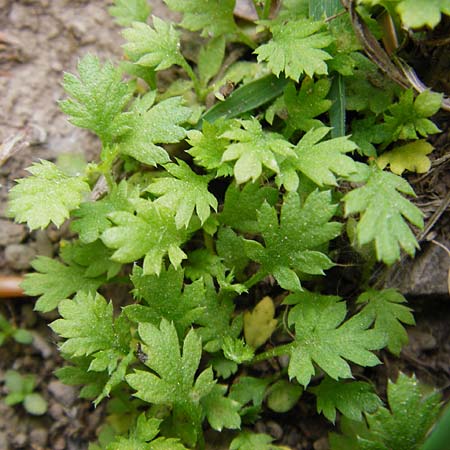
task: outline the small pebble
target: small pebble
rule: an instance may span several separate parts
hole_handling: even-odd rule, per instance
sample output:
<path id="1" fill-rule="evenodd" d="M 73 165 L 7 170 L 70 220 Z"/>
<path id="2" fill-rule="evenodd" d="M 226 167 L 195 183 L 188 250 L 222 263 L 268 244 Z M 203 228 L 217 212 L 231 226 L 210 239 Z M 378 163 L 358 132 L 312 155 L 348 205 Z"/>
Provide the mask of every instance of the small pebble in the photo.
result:
<path id="1" fill-rule="evenodd" d="M 77 399 L 77 391 L 74 387 L 70 386 L 64 384 L 58 380 L 52 380 L 48 385 L 48 390 L 51 395 L 60 403 L 64 406 L 67 407 L 71 406 Z"/>
<path id="2" fill-rule="evenodd" d="M 12 244 L 17 244 L 21 242 L 25 237 L 27 233 L 25 228 L 23 225 L 17 224 L 8 220 L 0 219 L 0 246 L 6 246 Z"/>
<path id="3" fill-rule="evenodd" d="M 313 443 L 313 446 L 314 450 L 329 450 L 329 445 L 328 440 L 326 437 L 322 437 Z"/>
<path id="4" fill-rule="evenodd" d="M 48 439 L 48 431 L 44 428 L 34 428 L 30 433 L 30 440 L 31 444 L 37 447 L 45 447 L 47 443 Z"/>
<path id="5" fill-rule="evenodd" d="M 272 420 L 270 420 L 266 422 L 267 431 L 275 440 L 279 440 L 282 439 L 283 435 L 283 430 L 281 426 L 276 422 Z"/>
<path id="6" fill-rule="evenodd" d="M 20 244 L 11 244 L 6 247 L 5 252 L 5 258 L 7 262 L 13 269 L 18 270 L 22 270 L 30 268 L 31 264 L 31 261 L 35 258 L 36 254 L 35 250 L 28 245 Z"/>

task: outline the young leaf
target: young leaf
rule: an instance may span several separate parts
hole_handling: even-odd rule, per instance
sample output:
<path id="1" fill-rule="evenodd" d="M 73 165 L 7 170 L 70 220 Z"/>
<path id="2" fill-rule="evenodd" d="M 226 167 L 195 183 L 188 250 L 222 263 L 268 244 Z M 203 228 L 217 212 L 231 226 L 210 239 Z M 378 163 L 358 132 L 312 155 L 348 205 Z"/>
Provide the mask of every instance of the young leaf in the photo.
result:
<path id="1" fill-rule="evenodd" d="M 376 161 L 378 166 L 383 169 L 388 165 L 392 172 L 397 175 L 401 175 L 406 170 L 418 173 L 427 173 L 431 166 L 431 160 L 426 156 L 432 152 L 434 147 L 424 140 L 418 140 L 393 149 L 380 155 Z"/>
<path id="2" fill-rule="evenodd" d="M 218 295 L 211 280 L 205 280 L 206 287 L 203 313 L 195 321 L 200 327 L 197 331 L 202 340 L 203 344 L 205 350 L 210 353 L 219 351 L 222 347 L 225 338 L 229 337 L 234 339 L 238 337 L 242 330 L 242 315 L 238 315 L 233 318 L 233 314 L 235 307 L 230 294 L 224 295 Z"/>
<path id="3" fill-rule="evenodd" d="M 393 289 L 387 289 L 382 291 L 370 290 L 365 292 L 358 297 L 357 303 L 365 305 L 360 314 L 369 316 L 374 319 L 374 329 L 384 332 L 388 337 L 388 342 L 387 347 L 394 355 L 399 355 L 402 348 L 408 341 L 408 336 L 402 324 L 413 325 L 415 324 L 414 318 L 410 308 L 401 304 L 406 303 L 406 299 L 400 293 Z"/>
<path id="4" fill-rule="evenodd" d="M 367 315 L 358 314 L 345 321 L 347 310 L 345 303 L 337 296 L 325 296 L 306 291 L 289 295 L 284 302 L 295 305 L 290 312 L 288 318 L 288 323 L 295 326 L 295 339 L 290 350 L 291 357 L 288 370 L 290 378 L 296 378 L 300 384 L 306 387 L 315 373 L 314 362 L 333 379 L 346 378 L 352 378 L 350 366 L 345 360 L 351 361 L 362 366 L 373 366 L 379 364 L 379 359 L 370 351 L 380 349 L 386 345 L 386 337 L 381 331 L 368 328 L 373 324 L 373 319 Z"/>
<path id="5" fill-rule="evenodd" d="M 209 176 L 196 175 L 184 161 L 176 159 L 178 164 L 170 163 L 164 166 L 166 170 L 173 177 L 163 177 L 155 179 L 153 183 L 145 190 L 160 197 L 154 201 L 156 204 L 160 204 L 175 211 L 175 223 L 178 228 L 187 228 L 195 209 L 202 225 L 208 218 L 211 212 L 210 207 L 216 212 L 218 204 L 215 196 L 208 191 Z"/>
<path id="6" fill-rule="evenodd" d="M 426 394 L 414 376 L 410 377 L 404 374 L 400 373 L 396 383 L 389 380 L 387 391 L 389 409 L 381 407 L 373 414 L 366 414 L 367 427 L 362 423 L 357 427 L 353 427 L 345 421 L 342 427 L 345 435 L 330 435 L 330 442 L 332 450 L 341 450 L 343 442 L 349 448 L 357 450 L 375 449 L 380 450 L 416 450 L 420 449 L 429 430 L 438 417 L 440 406 L 440 394 L 436 391 Z"/>
<path id="7" fill-rule="evenodd" d="M 257 183 L 247 183 L 241 189 L 234 183 L 229 185 L 225 195 L 225 199 L 222 211 L 219 216 L 220 222 L 244 233 L 258 233 L 259 227 L 257 220 L 257 211 L 265 201 L 271 206 L 275 205 L 278 198 L 278 191 L 272 187 L 266 186 L 261 186 Z"/>
<path id="8" fill-rule="evenodd" d="M 137 214 L 135 215 L 129 212 L 121 211 L 111 213 L 109 217 L 115 226 L 104 231 L 101 238 L 107 247 L 117 249 L 112 256 L 113 260 L 123 263 L 133 262 L 144 256 L 143 271 L 145 275 L 160 274 L 163 258 L 167 254 L 172 265 L 177 269 L 186 255 L 180 248 L 187 238 L 187 232 L 183 229 L 177 229 L 173 216 L 172 210 L 156 205 L 150 201 L 142 200 L 137 206 Z"/>
<path id="9" fill-rule="evenodd" d="M 32 262 L 32 266 L 38 273 L 27 274 L 21 286 L 28 295 L 36 296 L 40 296 L 35 305 L 35 309 L 39 311 L 46 312 L 50 311 L 56 308 L 61 301 L 80 291 L 87 292 L 95 292 L 104 281 L 102 277 L 93 278 L 86 276 L 86 268 L 75 264 L 66 265 L 56 260 L 43 256 L 39 256 Z"/>
<path id="10" fill-rule="evenodd" d="M 241 431 L 238 436 L 233 439 L 230 445 L 230 450 L 256 450 L 254 449 L 263 450 L 281 450 L 281 447 L 272 445 L 273 438 L 267 434 L 259 433 L 258 434 L 247 431 Z"/>
<path id="11" fill-rule="evenodd" d="M 60 103 L 61 110 L 70 116 L 70 122 L 79 127 L 89 129 L 98 135 L 102 141 L 103 145 L 111 144 L 117 138 L 130 129 L 128 121 L 128 114 L 122 112 L 132 97 L 132 90 L 129 84 L 121 81 L 121 72 L 108 62 L 102 67 L 97 57 L 89 54 L 78 62 L 79 79 L 74 74 L 65 73 L 63 87 L 70 97 Z"/>
<path id="12" fill-rule="evenodd" d="M 441 12 L 450 16 L 450 5 L 448 0 L 392 0 L 362 0 L 361 3 L 366 3 L 372 5 L 378 4 L 387 5 L 390 3 L 394 3 L 396 11 L 399 13 L 404 26 L 407 28 L 421 28 L 427 26 L 432 29 L 437 26 L 441 19 Z"/>
<path id="13" fill-rule="evenodd" d="M 326 78 L 318 80 L 315 84 L 311 78 L 305 78 L 302 83 L 300 89 L 297 93 L 294 83 L 291 83 L 287 86 L 283 97 L 285 106 L 287 111 L 286 128 L 284 133 L 290 137 L 295 131 L 299 130 L 306 131 L 323 126 L 323 123 L 319 120 L 314 118 L 328 111 L 331 106 L 332 102 L 326 98 L 330 89 L 330 81 Z"/>
<path id="14" fill-rule="evenodd" d="M 428 91 L 421 92 L 415 99 L 412 89 L 406 91 L 401 95 L 398 103 L 391 105 L 388 109 L 389 113 L 384 114 L 385 123 L 384 127 L 390 135 L 390 139 L 385 144 L 398 140 L 418 139 L 418 134 L 424 137 L 440 132 L 439 128 L 431 121 L 427 118 L 437 112 L 440 108 L 442 100 L 442 95 Z"/>
<path id="15" fill-rule="evenodd" d="M 128 437 L 120 436 L 106 446 L 106 450 L 182 450 L 187 450 L 178 439 L 160 437 L 156 438 L 159 433 L 159 427 L 162 420 L 155 418 L 147 418 L 143 412 L 138 418 L 135 426 L 130 431 Z"/>
<path id="16" fill-rule="evenodd" d="M 276 155 L 283 156 L 294 155 L 292 151 L 292 145 L 279 134 L 271 132 L 263 131 L 261 124 L 254 118 L 251 120 L 240 120 L 243 129 L 232 130 L 226 132 L 222 135 L 237 142 L 231 143 L 223 154 L 222 161 L 230 161 L 237 160 L 234 166 L 234 174 L 237 184 L 241 184 L 251 180 L 256 181 L 262 173 L 263 165 L 275 173 L 279 173 L 279 167 L 277 162 Z"/>
<path id="17" fill-rule="evenodd" d="M 9 204 L 7 214 L 12 217 L 18 222 L 26 222 L 30 229 L 45 228 L 52 222 L 58 227 L 69 217 L 71 211 L 77 208 L 83 199 L 83 195 L 89 192 L 89 186 L 82 177 L 72 177 L 65 174 L 49 161 L 42 160 L 38 163 L 35 163 L 26 170 L 33 175 L 26 178 L 20 179 L 14 187 L 9 191 Z"/>
<path id="18" fill-rule="evenodd" d="M 96 398 L 96 405 L 109 394 L 112 388 L 124 379 L 126 369 L 132 358 L 132 354 L 129 350 L 129 343 L 131 338 L 129 324 L 123 317 L 114 320 L 112 303 L 108 303 L 100 294 L 92 295 L 81 292 L 72 300 L 64 300 L 59 305 L 59 312 L 62 317 L 51 324 L 51 328 L 66 340 L 60 347 L 61 351 L 65 353 L 71 358 L 83 356 L 93 356 L 88 370 L 101 372 L 106 370 L 111 378 L 104 387 L 102 393 Z"/>
<path id="19" fill-rule="evenodd" d="M 418 246 L 416 239 L 406 223 L 404 218 L 408 219 L 411 223 L 420 228 L 423 227 L 423 220 L 421 211 L 401 195 L 402 193 L 414 196 L 414 192 L 407 181 L 396 175 L 381 170 L 375 166 L 371 166 L 368 179 L 365 185 L 350 192 L 344 196 L 346 216 L 356 213 L 361 213 L 361 218 L 357 226 L 357 233 L 359 244 L 363 245 L 374 240 L 378 260 L 381 260 L 387 264 L 391 264 L 400 258 L 400 247 L 412 256 Z"/>
<path id="20" fill-rule="evenodd" d="M 327 74 L 327 66 L 325 61 L 331 59 L 331 55 L 321 49 L 326 47 L 333 42 L 332 36 L 327 32 L 319 32 L 324 26 L 323 22 L 306 19 L 301 19 L 293 21 L 286 22 L 280 20 L 274 21 L 270 24 L 270 30 L 272 33 L 272 38 L 269 42 L 258 47 L 255 52 L 258 56 L 258 62 L 267 61 L 269 67 L 277 77 L 283 70 L 286 76 L 297 82 L 301 75 L 305 72 L 311 79 L 315 73 L 319 75 Z"/>
<path id="21" fill-rule="evenodd" d="M 146 22 L 151 10 L 150 6 L 148 5 L 147 0 L 114 0 L 114 5 L 108 8 L 108 10 L 111 15 L 116 18 L 117 23 L 122 26 L 128 26 L 132 24 L 132 22 Z"/>
<path id="22" fill-rule="evenodd" d="M 296 271 L 317 275 L 323 274 L 323 270 L 334 266 L 331 261 L 323 252 L 315 250 L 340 234 L 341 226 L 338 222 L 329 222 L 336 210 L 336 205 L 331 203 L 331 196 L 329 191 L 313 191 L 301 206 L 298 194 L 293 192 L 286 195 L 281 209 L 280 222 L 275 209 L 264 203 L 258 212 L 258 224 L 264 239 L 265 247 L 256 241 L 244 240 L 245 246 L 248 257 L 261 264 L 261 272 L 268 274 L 272 274 L 283 289 L 296 291 L 302 289 Z"/>
<path id="23" fill-rule="evenodd" d="M 79 240 L 69 243 L 62 241 L 60 255 L 63 260 L 70 265 L 77 265 L 85 268 L 84 276 L 94 278 L 106 274 L 107 279 L 114 277 L 119 272 L 121 265 L 116 262 L 111 260 L 112 251 L 105 246 L 100 240 L 98 240 L 89 244 L 83 244 Z"/>
<path id="24" fill-rule="evenodd" d="M 186 131 L 180 125 L 188 120 L 192 113 L 191 109 L 184 106 L 182 97 L 175 97 L 164 100 L 157 104 L 153 105 L 156 96 L 156 92 L 150 92 L 140 99 L 135 100 L 131 114 L 133 115 L 130 121 L 133 130 L 123 136 L 119 143 L 120 153 L 131 156 L 142 163 L 154 166 L 169 162 L 169 157 L 165 149 L 155 144 L 161 144 L 176 143 L 182 140 L 186 135 Z"/>
<path id="25" fill-rule="evenodd" d="M 233 166 L 228 162 L 222 162 L 223 154 L 231 140 L 223 136 L 225 132 L 237 127 L 238 123 L 230 120 L 218 119 L 214 123 L 210 123 L 204 120 L 202 127 L 202 131 L 196 130 L 192 130 L 188 131 L 188 143 L 193 147 L 187 151 L 194 159 L 197 165 L 204 166 L 208 171 L 217 170 L 217 177 L 224 176 L 230 176 L 233 172 Z"/>
<path id="26" fill-rule="evenodd" d="M 319 186 L 328 185 L 337 186 L 336 174 L 344 177 L 356 172 L 356 165 L 353 159 L 344 154 L 356 149 L 358 146 L 347 137 L 341 137 L 327 140 L 320 142 L 328 133 L 330 129 L 326 127 L 321 127 L 307 132 L 298 143 L 294 149 L 296 155 L 296 159 L 289 159 L 285 165 L 291 165 L 293 169 L 301 172 Z M 297 178 L 294 186 L 298 184 L 298 176 L 294 174 L 292 175 Z M 288 176 L 288 168 L 284 172 L 284 177 Z"/>
<path id="27" fill-rule="evenodd" d="M 275 311 L 275 306 L 272 299 L 268 296 L 266 296 L 259 302 L 252 311 L 246 311 L 244 314 L 244 334 L 246 343 L 255 349 L 264 344 L 271 336 L 275 330 L 278 323 L 278 319 L 274 319 Z"/>
<path id="28" fill-rule="evenodd" d="M 242 405 L 246 405 L 250 403 L 257 407 L 261 406 L 263 402 L 267 388 L 271 381 L 270 378 L 258 378 L 247 376 L 241 376 L 231 387 L 229 397 L 237 401 Z"/>
<path id="29" fill-rule="evenodd" d="M 198 58 L 198 64 L 197 68 L 201 82 L 206 88 L 208 81 L 219 72 L 225 53 L 225 39 L 223 36 L 219 36 L 210 40 L 207 45 L 201 48 Z"/>
<path id="30" fill-rule="evenodd" d="M 137 391 L 134 395 L 146 402 L 157 404 L 171 404 L 174 416 L 184 419 L 185 426 L 189 428 L 189 444 L 194 445 L 200 431 L 202 409 L 199 401 L 211 392 L 214 386 L 213 375 L 211 368 L 206 368 L 195 380 L 195 374 L 199 366 L 202 350 L 201 340 L 193 329 L 189 332 L 184 340 L 182 355 L 180 351 L 178 337 L 174 325 L 162 319 L 159 329 L 150 323 L 143 323 L 139 325 L 139 334 L 145 345 L 145 351 L 149 357 L 146 364 L 152 371 L 137 370 L 126 377 L 128 384 Z M 184 424 L 173 422 L 176 428 L 173 432 L 184 434 L 184 430 L 178 430 Z"/>
<path id="31" fill-rule="evenodd" d="M 254 349 L 245 343 L 242 339 L 236 338 L 232 338 L 229 336 L 225 336 L 223 340 L 222 346 L 222 350 L 225 357 L 226 358 L 238 364 L 241 364 L 252 360 L 254 356 Z"/>
<path id="32" fill-rule="evenodd" d="M 78 233 L 81 242 L 88 244 L 97 240 L 105 230 L 112 226 L 112 222 L 108 218 L 109 214 L 116 211 L 121 211 L 134 212 L 134 208 L 132 205 L 131 200 L 138 198 L 139 193 L 137 188 L 131 189 L 126 181 L 122 180 L 118 185 L 114 185 L 109 193 L 103 198 L 94 202 L 83 202 L 78 209 L 74 211 L 72 215 L 75 219 L 71 224 L 71 230 Z"/>
<path id="33" fill-rule="evenodd" d="M 197 317 L 204 311 L 203 305 L 205 296 L 203 282 L 200 280 L 184 287 L 184 273 L 182 269 L 176 270 L 171 266 L 166 270 L 163 269 L 159 275 L 144 275 L 142 268 L 135 264 L 131 278 L 134 286 L 133 293 L 134 297 L 144 303 L 139 305 L 129 305 L 125 307 L 124 311 L 129 319 L 137 323 L 148 322 L 158 326 L 162 318 L 172 321 L 182 335 Z"/>
<path id="34" fill-rule="evenodd" d="M 234 21 L 233 12 L 235 5 L 235 0 L 222 0 L 213 4 L 210 0 L 164 0 L 170 9 L 183 13 L 183 19 L 180 25 L 185 28 L 191 31 L 201 31 L 201 35 L 204 37 L 212 36 L 216 37 L 225 34 L 235 33 L 238 29 Z"/>
<path id="35" fill-rule="evenodd" d="M 145 23 L 139 22 L 133 22 L 130 28 L 123 30 L 122 34 L 127 42 L 123 46 L 125 52 L 136 64 L 154 69 L 158 71 L 167 69 L 173 65 L 177 65 L 184 66 L 186 62 L 180 51 L 180 37 L 179 32 L 175 30 L 172 24 L 153 15 L 153 28 Z"/>
<path id="36" fill-rule="evenodd" d="M 283 379 L 277 381 L 269 388 L 267 396 L 267 406 L 273 411 L 277 413 L 285 413 L 292 409 L 298 401 L 303 391 L 302 387 L 295 383 Z"/>
<path id="37" fill-rule="evenodd" d="M 214 430 L 220 431 L 224 428 L 231 429 L 239 429 L 241 424 L 241 419 L 239 412 L 241 404 L 234 400 L 225 396 L 227 390 L 227 386 L 216 384 L 208 395 L 202 398 L 201 403 L 209 423 Z"/>
<path id="38" fill-rule="evenodd" d="M 346 417 L 352 420 L 358 421 L 362 421 L 362 412 L 369 413 L 373 413 L 381 405 L 381 401 L 374 391 L 370 384 L 363 382 L 351 382 L 335 381 L 328 377 L 326 377 L 319 386 L 308 389 L 315 394 L 317 398 L 317 411 L 324 414 L 327 419 L 334 423 L 336 418 L 336 411 L 338 410 Z"/>

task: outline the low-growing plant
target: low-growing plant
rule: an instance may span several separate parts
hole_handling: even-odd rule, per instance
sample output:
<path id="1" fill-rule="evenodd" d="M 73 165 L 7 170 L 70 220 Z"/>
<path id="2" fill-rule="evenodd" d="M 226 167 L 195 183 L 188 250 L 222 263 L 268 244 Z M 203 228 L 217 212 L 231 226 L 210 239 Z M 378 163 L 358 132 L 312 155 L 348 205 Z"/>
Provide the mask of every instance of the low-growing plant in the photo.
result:
<path id="1" fill-rule="evenodd" d="M 42 415 L 46 413 L 47 409 L 47 402 L 41 394 L 34 392 L 36 385 L 36 378 L 33 374 L 22 375 L 18 372 L 14 370 L 8 370 L 5 375 L 5 386 L 7 393 L 6 397 L 4 399 L 5 404 L 12 406 L 21 403 L 26 411 L 30 414 L 35 415 Z"/>
<path id="2" fill-rule="evenodd" d="M 370 13 L 381 5 L 408 27 L 435 26 L 441 13 L 450 14 L 446 1 L 434 2 L 423 16 L 410 1 L 346 1 L 349 15 L 338 1 L 295 0 L 254 2 L 257 17 L 242 23 L 234 17 L 235 0 L 164 0 L 168 7 L 182 15 L 179 25 L 154 16 L 148 25 L 149 8 L 145 0 L 116 0 L 111 12 L 123 27 L 125 59 L 117 66 L 88 54 L 79 61 L 78 75 L 64 74 L 66 97 L 60 105 L 73 124 L 96 133 L 103 145 L 97 162 L 87 163 L 84 172 L 74 175 L 48 161 L 36 162 L 10 192 L 9 215 L 35 229 L 61 225 L 69 218 L 73 237 L 61 243 L 59 260 L 39 256 L 22 286 L 29 295 L 39 296 L 35 308 L 42 312 L 58 308 L 60 316 L 50 327 L 61 337 L 60 351 L 69 364 L 56 372 L 64 383 L 82 386 L 80 396 L 94 399 L 95 406 L 108 397 L 108 424 L 92 449 L 167 449 L 204 448 L 205 422 L 214 430 L 238 429 L 229 449 L 280 449 L 269 435 L 253 433 L 247 427 L 263 416 L 266 407 L 280 414 L 292 409 L 305 390 L 316 396 L 317 410 L 333 423 L 340 414 L 344 436 L 331 438 L 334 448 L 398 449 L 418 446 L 436 417 L 440 402 L 435 394 L 421 406 L 416 380 L 402 376 L 388 388 L 389 410 L 384 407 L 372 384 L 355 374 L 353 367 L 372 367 L 381 363 L 376 351 L 384 349 L 397 356 L 407 341 L 405 326 L 415 322 L 403 296 L 393 289 L 374 290 L 373 269 L 378 262 L 390 265 L 399 260 L 402 250 L 412 257 L 419 245 L 410 226 L 423 227 L 423 214 L 412 201 L 414 190 L 400 174 L 404 171 L 427 171 L 432 147 L 424 138 L 440 131 L 429 118 L 441 108 L 442 95 L 426 90 L 415 96 L 412 88 L 403 89 L 379 71 L 379 67 L 405 86 L 406 82 L 385 62 L 365 56 L 369 29 L 381 32 Z M 336 277 L 342 278 L 350 264 L 360 275 L 342 297 Z M 126 283 L 133 298 L 117 298 L 114 286 Z M 263 360 L 274 360 L 274 368 L 264 375 L 254 367 Z M 396 444 L 409 429 L 408 446 Z"/>
<path id="3" fill-rule="evenodd" d="M 10 338 L 21 344 L 29 344 L 32 342 L 33 338 L 32 334 L 27 330 L 16 326 L 12 324 L 0 313 L 0 346 L 2 345 Z"/>

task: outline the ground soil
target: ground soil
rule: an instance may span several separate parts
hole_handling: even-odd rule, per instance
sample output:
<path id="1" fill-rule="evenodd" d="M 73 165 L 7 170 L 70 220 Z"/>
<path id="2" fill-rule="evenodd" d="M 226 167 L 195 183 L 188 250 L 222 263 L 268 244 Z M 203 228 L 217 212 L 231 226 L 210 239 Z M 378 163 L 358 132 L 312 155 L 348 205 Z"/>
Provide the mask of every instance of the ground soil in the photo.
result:
<path id="1" fill-rule="evenodd" d="M 40 158 L 55 160 L 62 153 L 81 153 L 91 160 L 99 152 L 99 142 L 94 136 L 69 124 L 58 108 L 57 102 L 63 97 L 61 82 L 64 71 L 74 72 L 79 58 L 90 51 L 104 58 L 118 59 L 121 55 L 119 30 L 106 12 L 107 0 L 0 0 L 0 90 L 1 94 L 0 123 L 0 142 L 20 139 L 17 150 L 0 169 L 0 275 L 20 275 L 30 270 L 30 262 L 36 254 L 54 255 L 62 231 L 51 229 L 30 234 L 24 226 L 12 223 L 5 216 L 6 195 L 14 180 L 25 175 L 25 168 Z M 0 348 L 0 395 L 5 394 L 3 380 L 5 371 L 12 368 L 22 373 L 34 373 L 38 381 L 38 390 L 47 400 L 50 406 L 46 415 L 39 417 L 29 416 L 20 406 L 8 407 L 0 401 L 0 450 L 23 449 L 83 450 L 93 440 L 104 417 L 104 407 L 93 408 L 89 402 L 78 400 L 76 388 L 62 385 L 52 373 L 62 364 L 54 336 L 46 325 L 56 316 L 33 313 L 33 299 L 0 299 L 0 312 L 18 325 L 31 330 L 34 337 L 32 345 L 26 346 L 10 342 Z M 409 331 L 410 342 L 398 359 L 382 352 L 385 364 L 375 369 L 363 371 L 356 375 L 362 379 L 371 378 L 382 391 L 388 377 L 394 377 L 400 370 L 415 374 L 425 382 L 438 388 L 448 397 L 450 382 L 450 331 L 449 327 L 450 311 L 446 280 L 448 269 L 445 250 L 433 242 L 448 243 L 448 215 L 443 214 L 440 223 L 423 242 L 421 256 L 429 251 L 440 252 L 437 261 L 428 258 L 418 273 L 405 260 L 398 270 L 409 275 L 411 281 L 396 282 L 410 298 L 412 307 L 416 310 L 417 327 Z M 313 397 L 306 394 L 295 409 L 287 415 L 267 417 L 256 424 L 256 430 L 272 434 L 278 441 L 297 450 L 326 450 L 328 446 L 326 436 L 332 426 L 314 412 Z M 437 151 L 432 172 L 425 176 L 412 178 L 425 212 L 430 218 L 447 194 L 449 185 L 448 174 L 448 114 L 438 117 L 444 134 L 436 140 Z M 212 449 L 227 448 L 228 434 L 210 433 Z M 150 1 L 155 15 L 168 15 L 161 1 Z M 411 290 L 411 283 L 420 284 L 424 290 Z M 440 276 L 439 281 L 430 277 L 423 281 L 430 273 Z"/>

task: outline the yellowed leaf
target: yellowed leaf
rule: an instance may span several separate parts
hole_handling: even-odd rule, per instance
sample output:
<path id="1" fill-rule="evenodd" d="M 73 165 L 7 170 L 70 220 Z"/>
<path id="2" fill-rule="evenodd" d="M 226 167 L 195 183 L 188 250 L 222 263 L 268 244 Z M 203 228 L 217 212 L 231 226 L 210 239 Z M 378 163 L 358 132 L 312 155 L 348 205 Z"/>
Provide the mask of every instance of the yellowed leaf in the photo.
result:
<path id="1" fill-rule="evenodd" d="M 376 161 L 378 166 L 383 170 L 388 164 L 392 172 L 400 176 L 405 170 L 418 173 L 425 173 L 430 169 L 431 163 L 427 155 L 432 152 L 433 146 L 424 140 L 419 140 L 397 147 L 392 150 L 382 154 Z"/>
<path id="2" fill-rule="evenodd" d="M 244 313 L 244 335 L 247 344 L 256 349 L 265 343 L 270 337 L 276 328 L 278 320 L 274 319 L 275 311 L 275 307 L 272 299 L 268 296 L 266 296 L 256 305 L 252 312 L 248 311 Z"/>

